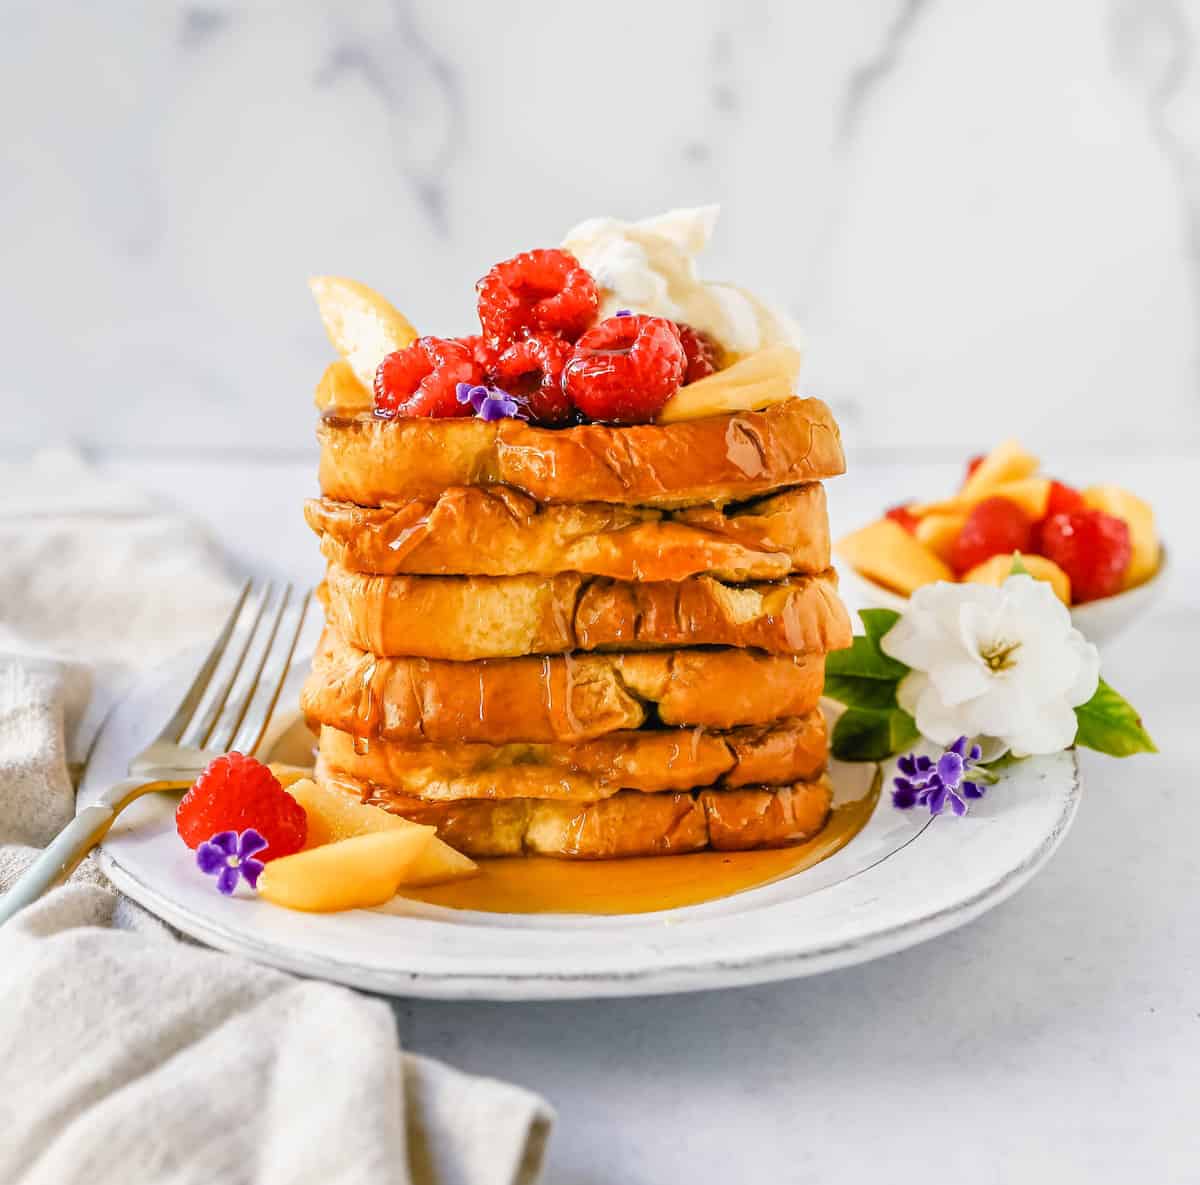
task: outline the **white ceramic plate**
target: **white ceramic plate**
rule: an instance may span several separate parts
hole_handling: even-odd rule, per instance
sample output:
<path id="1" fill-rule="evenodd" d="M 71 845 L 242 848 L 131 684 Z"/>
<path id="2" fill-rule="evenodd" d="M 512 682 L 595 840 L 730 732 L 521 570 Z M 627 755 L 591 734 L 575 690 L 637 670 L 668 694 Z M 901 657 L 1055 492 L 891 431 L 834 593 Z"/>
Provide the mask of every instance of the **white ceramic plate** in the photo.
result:
<path id="1" fill-rule="evenodd" d="M 634 995 L 717 988 L 815 974 L 895 952 L 964 924 L 1011 895 L 1045 863 L 1065 833 L 1076 809 L 1080 787 L 1073 753 L 1020 762 L 962 819 L 896 811 L 886 791 L 867 826 L 842 850 L 814 868 L 728 898 L 679 909 L 625 916 L 513 915 L 458 911 L 398 899 L 383 909 L 310 916 L 279 909 L 248 895 L 225 899 L 195 868 L 191 852 L 178 840 L 173 827 L 174 798 L 152 796 L 131 806 L 101 849 L 101 865 L 118 888 L 175 927 L 215 947 L 295 972 L 384 993 L 448 999 L 539 999 Z M 199 663 L 178 662 L 149 680 L 115 710 L 98 738 L 79 797 L 81 807 L 126 773 L 127 759 L 152 737 Z M 834 765 L 835 798 L 859 798 L 875 768 Z"/>

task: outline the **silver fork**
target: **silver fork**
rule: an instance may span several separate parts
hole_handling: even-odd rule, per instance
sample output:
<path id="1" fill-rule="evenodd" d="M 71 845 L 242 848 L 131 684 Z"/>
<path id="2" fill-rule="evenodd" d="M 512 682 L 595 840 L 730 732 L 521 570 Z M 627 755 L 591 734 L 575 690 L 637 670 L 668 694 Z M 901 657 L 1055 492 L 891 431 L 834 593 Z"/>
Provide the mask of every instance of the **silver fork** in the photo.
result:
<path id="1" fill-rule="evenodd" d="M 147 793 L 186 789 L 215 756 L 233 749 L 253 755 L 261 744 L 289 669 L 311 600 L 311 590 L 297 595 L 290 584 L 278 590 L 274 585 L 246 583 L 233 610 L 191 686 L 158 737 L 129 762 L 130 777 L 114 785 L 93 804 L 81 810 L 0 899 L 0 925 L 52 887 L 63 882 L 94 847 L 101 842 L 116 818 L 129 804 Z"/>

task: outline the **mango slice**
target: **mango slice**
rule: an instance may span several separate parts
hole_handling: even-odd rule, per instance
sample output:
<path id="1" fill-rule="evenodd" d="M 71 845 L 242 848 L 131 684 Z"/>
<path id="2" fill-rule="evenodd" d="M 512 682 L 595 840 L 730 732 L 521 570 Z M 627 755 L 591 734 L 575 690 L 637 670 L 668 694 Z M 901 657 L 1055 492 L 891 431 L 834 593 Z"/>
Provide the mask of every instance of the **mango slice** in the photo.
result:
<path id="1" fill-rule="evenodd" d="M 836 545 L 837 552 L 858 571 L 870 579 L 904 595 L 909 595 L 918 588 L 935 581 L 953 581 L 955 576 L 948 565 L 896 522 L 886 519 L 881 519 L 842 538 Z"/>
<path id="2" fill-rule="evenodd" d="M 390 830 L 361 835 L 286 856 L 267 864 L 258 881 L 258 894 L 271 903 L 291 909 L 312 912 L 331 912 L 382 905 L 394 896 L 433 837 L 433 829 L 414 826 L 403 830 Z"/>
<path id="3" fill-rule="evenodd" d="M 1145 582 L 1157 572 L 1161 559 L 1161 544 L 1157 531 L 1153 509 L 1148 503 L 1129 491 L 1115 485 L 1103 484 L 1084 489 L 1081 493 L 1086 506 L 1112 515 L 1123 520 L 1129 528 L 1132 551 L 1131 561 L 1122 583 L 1123 588 L 1129 588 Z"/>
<path id="4" fill-rule="evenodd" d="M 916 538 L 943 561 L 950 563 L 952 550 L 966 520 L 966 513 L 931 513 L 920 519 L 915 530 Z"/>
<path id="5" fill-rule="evenodd" d="M 959 495 L 977 500 L 988 495 L 985 491 L 995 492 L 996 486 L 1022 480 L 1036 474 L 1040 464 L 1038 458 L 1029 453 L 1014 439 L 1009 439 L 996 446 L 984 459 L 963 485 Z"/>
<path id="6" fill-rule="evenodd" d="M 913 515 L 921 519 L 932 514 L 966 514 L 982 500 L 993 497 L 1004 497 L 1016 503 L 1035 521 L 1044 517 L 1049 499 L 1050 479 L 1043 477 L 1027 477 L 1022 479 L 1000 483 L 970 492 L 965 490 L 952 498 L 936 502 L 913 504 L 908 508 Z"/>
<path id="7" fill-rule="evenodd" d="M 659 423 L 668 423 L 741 411 L 758 410 L 793 397 L 802 359 L 800 352 L 788 346 L 771 346 L 760 350 L 707 377 L 680 389 L 667 402 L 658 418 Z"/>
<path id="8" fill-rule="evenodd" d="M 351 415 L 373 408 L 373 395 L 360 382 L 346 361 L 340 359 L 329 364 L 318 383 L 314 398 L 315 405 L 322 413 L 335 412 Z"/>
<path id="9" fill-rule="evenodd" d="M 1071 585 L 1067 573 L 1051 560 L 1041 556 L 1029 554 L 1019 554 L 1020 562 L 1031 577 L 1049 583 L 1056 596 L 1066 605 L 1071 605 Z M 1016 553 L 995 555 L 968 571 L 962 578 L 964 582 L 987 584 L 999 587 L 1012 574 Z"/>
<path id="10" fill-rule="evenodd" d="M 345 360 L 363 388 L 371 392 L 379 364 L 386 355 L 409 346 L 419 336 L 412 324 L 383 297 L 365 285 L 344 277 L 318 276 L 310 279 L 310 287 L 331 342 Z"/>
<path id="11" fill-rule="evenodd" d="M 291 785 L 288 792 L 305 808 L 308 824 L 306 850 L 364 835 L 411 830 L 429 832 L 427 828 L 375 806 L 361 803 L 350 795 L 306 778 Z M 405 876 L 404 885 L 427 885 L 470 875 L 477 871 L 477 864 L 433 835 Z"/>

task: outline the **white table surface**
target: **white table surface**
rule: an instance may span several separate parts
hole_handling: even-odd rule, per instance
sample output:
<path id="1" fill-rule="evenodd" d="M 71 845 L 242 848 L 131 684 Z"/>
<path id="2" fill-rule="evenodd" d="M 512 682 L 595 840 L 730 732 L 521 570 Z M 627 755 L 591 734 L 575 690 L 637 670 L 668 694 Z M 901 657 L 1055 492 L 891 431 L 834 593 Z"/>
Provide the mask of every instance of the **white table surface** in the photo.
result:
<path id="1" fill-rule="evenodd" d="M 1115 762 L 1084 753 L 1085 796 L 1076 824 L 1050 866 L 1016 897 L 965 929 L 875 963 L 809 980 L 688 996 L 556 1004 L 455 1004 L 397 1000 L 394 1005 L 405 1047 L 536 1088 L 559 1109 L 546 1178 L 555 1185 L 629 1185 L 686 1182 L 818 1183 L 1075 1182 L 1151 1185 L 1200 1180 L 1200 879 L 1200 784 L 1194 755 L 1200 627 L 1200 546 L 1193 519 L 1197 458 L 1183 453 L 1167 457 L 1049 458 L 1064 477 L 1120 481 L 1155 501 L 1172 551 L 1172 585 L 1154 614 L 1105 652 L 1105 675 L 1142 710 L 1162 755 Z M 299 501 L 315 487 L 313 457 L 111 454 L 99 458 L 109 471 L 139 483 L 205 519 L 239 566 L 312 580 L 319 569 L 315 544 L 300 518 Z M 935 495 L 957 479 L 958 461 L 933 456 L 923 463 L 859 456 L 830 492 L 835 532 L 846 529 L 907 494 Z"/>

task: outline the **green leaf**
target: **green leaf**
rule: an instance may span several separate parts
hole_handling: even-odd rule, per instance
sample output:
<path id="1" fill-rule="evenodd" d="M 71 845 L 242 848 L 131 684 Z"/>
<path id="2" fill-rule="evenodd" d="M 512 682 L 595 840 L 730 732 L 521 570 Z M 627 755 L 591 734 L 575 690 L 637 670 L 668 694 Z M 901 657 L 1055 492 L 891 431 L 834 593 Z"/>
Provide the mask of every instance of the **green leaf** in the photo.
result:
<path id="1" fill-rule="evenodd" d="M 897 682 L 910 670 L 906 665 L 884 654 L 879 647 L 879 640 L 894 626 L 900 615 L 894 611 L 885 609 L 863 610 L 860 615 L 866 630 L 865 634 L 855 636 L 850 649 L 830 652 L 826 657 L 826 677 L 832 675 Z"/>
<path id="2" fill-rule="evenodd" d="M 859 615 L 863 622 L 867 637 L 878 646 L 881 639 L 899 621 L 901 614 L 894 610 L 882 608 L 860 610 Z"/>
<path id="3" fill-rule="evenodd" d="M 1014 552 L 1010 569 L 1009 575 L 1031 575 L 1023 562 L 1020 552 Z"/>
<path id="4" fill-rule="evenodd" d="M 1090 700 L 1074 709 L 1079 724 L 1075 744 L 1112 756 L 1122 757 L 1140 753 L 1158 753 L 1155 744 L 1143 726 L 1140 716 L 1122 696 L 1101 679 L 1097 689 Z"/>
<path id="5" fill-rule="evenodd" d="M 824 695 L 849 707 L 873 710 L 888 710 L 896 707 L 895 683 L 885 680 L 827 673 L 825 680 Z"/>
<path id="6" fill-rule="evenodd" d="M 912 717 L 898 707 L 884 711 L 850 708 L 840 717 L 835 725 L 831 741 L 831 750 L 834 757 L 844 761 L 882 761 L 909 747 L 918 739 L 919 735 Z"/>

